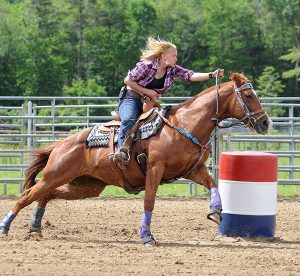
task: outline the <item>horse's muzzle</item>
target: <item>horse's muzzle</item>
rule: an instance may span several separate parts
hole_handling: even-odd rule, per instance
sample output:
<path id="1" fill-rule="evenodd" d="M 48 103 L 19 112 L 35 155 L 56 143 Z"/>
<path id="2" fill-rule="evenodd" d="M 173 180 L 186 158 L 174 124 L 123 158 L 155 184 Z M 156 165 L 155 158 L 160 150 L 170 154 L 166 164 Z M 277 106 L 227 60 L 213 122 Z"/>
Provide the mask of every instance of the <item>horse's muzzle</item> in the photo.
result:
<path id="1" fill-rule="evenodd" d="M 269 129 L 272 124 L 272 123 L 271 119 L 267 116 L 264 117 L 260 119 L 260 120 L 256 122 L 255 127 L 256 131 L 260 134 L 265 134 L 267 133 Z"/>

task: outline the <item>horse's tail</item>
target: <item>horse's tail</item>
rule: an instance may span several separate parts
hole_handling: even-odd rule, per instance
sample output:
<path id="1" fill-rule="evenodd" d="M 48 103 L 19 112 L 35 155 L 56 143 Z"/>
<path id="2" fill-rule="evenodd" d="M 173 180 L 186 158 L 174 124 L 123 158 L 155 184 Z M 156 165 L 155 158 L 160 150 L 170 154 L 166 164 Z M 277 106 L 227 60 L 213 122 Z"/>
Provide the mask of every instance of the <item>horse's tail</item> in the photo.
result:
<path id="1" fill-rule="evenodd" d="M 35 150 L 32 155 L 34 158 L 34 160 L 29 168 L 26 170 L 25 175 L 24 189 L 26 190 L 30 188 L 36 184 L 36 180 L 35 179 L 38 174 L 46 165 L 48 161 L 50 155 L 53 150 L 57 145 L 61 143 L 61 141 L 54 143 L 49 146 L 48 147 Z"/>

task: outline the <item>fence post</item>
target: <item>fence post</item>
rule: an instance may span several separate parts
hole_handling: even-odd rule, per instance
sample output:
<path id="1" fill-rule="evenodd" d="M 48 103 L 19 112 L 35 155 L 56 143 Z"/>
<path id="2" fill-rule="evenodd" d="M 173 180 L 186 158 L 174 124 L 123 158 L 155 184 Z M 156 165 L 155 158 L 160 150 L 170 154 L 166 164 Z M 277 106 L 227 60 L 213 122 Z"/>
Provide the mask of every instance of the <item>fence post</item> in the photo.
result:
<path id="1" fill-rule="evenodd" d="M 4 184 L 3 182 L 4 186 L 4 195 L 7 195 L 7 181 L 4 180 Z"/>
<path id="2" fill-rule="evenodd" d="M 231 151 L 232 150 L 231 145 L 231 135 L 229 132 L 227 135 L 227 151 Z"/>
<path id="3" fill-rule="evenodd" d="M 198 184 L 196 183 L 194 183 L 194 191 L 193 195 L 196 196 L 198 195 Z"/>
<path id="4" fill-rule="evenodd" d="M 193 195 L 193 183 L 191 182 L 189 182 L 189 189 L 190 195 Z"/>
<path id="5" fill-rule="evenodd" d="M 54 143 L 55 140 L 55 99 L 54 97 L 51 101 L 51 108 L 52 124 L 52 139 Z"/>
<path id="6" fill-rule="evenodd" d="M 21 146 L 20 144 L 21 149 L 20 158 L 20 162 L 23 166 L 25 162 L 24 153 L 25 147 L 25 143 L 24 141 L 25 137 L 21 137 Z M 21 119 L 21 134 L 25 136 L 25 124 L 24 119 Z M 24 168 L 22 167 L 20 171 L 20 178 L 23 179 L 24 175 Z M 22 108 L 21 115 L 23 116 L 25 115 L 25 111 L 24 104 L 22 104 Z M 20 181 L 19 186 L 19 192 L 22 193 L 22 181 Z"/>
<path id="7" fill-rule="evenodd" d="M 293 136 L 294 134 L 294 121 L 295 120 L 291 119 L 289 121 L 289 134 L 291 138 L 291 142 L 289 144 L 289 150 L 292 152 L 290 156 L 289 157 L 289 164 L 290 168 L 289 175 L 289 179 L 293 179 L 294 169 L 293 170 L 294 162 L 294 156 L 293 152 L 294 150 L 294 146 L 295 140 Z M 293 118 L 294 116 L 294 106 L 289 106 L 289 118 Z"/>
<path id="8" fill-rule="evenodd" d="M 30 100 L 28 103 L 28 112 L 27 117 L 28 115 L 27 126 L 27 151 L 28 149 L 27 158 L 27 163 L 29 162 L 30 158 L 30 156 L 32 148 L 32 135 L 31 137 L 32 131 L 32 118 L 29 117 L 32 117 L 32 103 Z"/>
<path id="9" fill-rule="evenodd" d="M 90 124 L 90 118 L 89 120 L 90 112 L 90 108 L 88 104 L 87 109 L 87 128 L 89 128 Z"/>
<path id="10" fill-rule="evenodd" d="M 36 134 L 36 125 L 37 121 L 36 123 L 37 111 L 36 104 L 34 104 L 33 107 L 33 115 L 34 119 L 32 121 L 32 133 L 35 134 Z M 37 149 L 36 148 L 36 141 L 37 137 L 35 137 L 37 136 L 33 137 L 32 141 L 33 143 L 32 142 L 33 150 Z"/>

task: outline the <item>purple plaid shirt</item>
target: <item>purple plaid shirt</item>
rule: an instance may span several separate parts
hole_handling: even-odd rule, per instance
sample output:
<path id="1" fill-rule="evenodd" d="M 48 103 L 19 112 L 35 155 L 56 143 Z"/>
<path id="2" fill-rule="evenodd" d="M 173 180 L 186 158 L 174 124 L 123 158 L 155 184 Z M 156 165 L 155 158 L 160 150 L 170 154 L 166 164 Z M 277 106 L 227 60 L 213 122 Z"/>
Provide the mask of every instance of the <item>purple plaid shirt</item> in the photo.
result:
<path id="1" fill-rule="evenodd" d="M 158 65 L 158 59 L 150 61 L 141 61 L 137 63 L 135 68 L 128 72 L 128 76 L 130 80 L 137 82 L 139 85 L 144 87 L 150 83 L 154 78 L 156 74 Z M 183 68 L 176 64 L 174 68 L 168 67 L 167 69 L 166 76 L 163 88 L 156 90 L 161 97 L 170 87 L 176 78 L 178 77 L 188 82 L 190 78 L 194 73 L 194 71 Z"/>

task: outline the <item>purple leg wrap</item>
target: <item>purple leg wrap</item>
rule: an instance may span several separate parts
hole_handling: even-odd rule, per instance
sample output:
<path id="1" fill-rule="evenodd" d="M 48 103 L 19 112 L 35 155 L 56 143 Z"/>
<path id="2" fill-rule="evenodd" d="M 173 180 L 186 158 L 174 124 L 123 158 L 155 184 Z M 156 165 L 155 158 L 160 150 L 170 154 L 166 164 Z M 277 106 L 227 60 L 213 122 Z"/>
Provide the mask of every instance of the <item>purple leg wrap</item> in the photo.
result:
<path id="1" fill-rule="evenodd" d="M 218 189 L 215 187 L 210 190 L 210 209 L 218 209 L 222 210 L 222 205 L 220 195 Z"/>
<path id="2" fill-rule="evenodd" d="M 150 227 L 152 215 L 152 212 L 148 211 L 145 211 L 142 216 L 141 222 L 140 233 L 140 237 L 142 238 L 146 236 L 151 234 Z"/>

